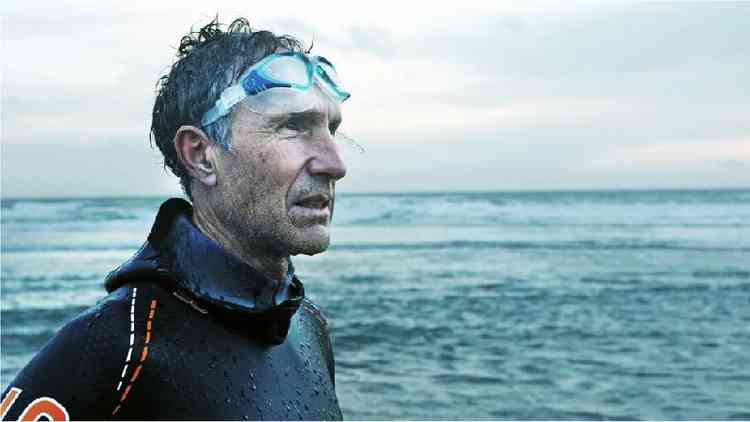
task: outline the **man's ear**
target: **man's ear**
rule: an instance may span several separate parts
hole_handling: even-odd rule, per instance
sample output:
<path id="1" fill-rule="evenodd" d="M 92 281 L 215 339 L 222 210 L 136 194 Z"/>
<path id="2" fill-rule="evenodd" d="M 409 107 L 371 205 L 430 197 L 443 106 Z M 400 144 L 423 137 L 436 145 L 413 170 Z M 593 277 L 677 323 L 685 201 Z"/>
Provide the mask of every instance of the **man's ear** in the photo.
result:
<path id="1" fill-rule="evenodd" d="M 194 126 L 181 126 L 177 131 L 174 140 L 174 145 L 176 152 L 178 158 L 191 177 L 210 187 L 215 186 L 217 181 L 215 155 L 212 151 L 215 145 L 202 130 Z"/>

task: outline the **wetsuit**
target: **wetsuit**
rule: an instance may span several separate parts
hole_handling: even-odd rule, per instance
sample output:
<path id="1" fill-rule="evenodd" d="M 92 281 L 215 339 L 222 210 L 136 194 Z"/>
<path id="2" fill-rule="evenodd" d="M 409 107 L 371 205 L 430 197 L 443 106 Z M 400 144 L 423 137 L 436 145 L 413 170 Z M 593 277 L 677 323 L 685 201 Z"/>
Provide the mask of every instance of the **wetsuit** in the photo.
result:
<path id="1" fill-rule="evenodd" d="M 107 276 L 106 287 L 110 294 L 62 328 L 18 375 L 3 393 L 2 419 L 33 418 L 45 413 L 51 420 L 80 419 L 168 420 L 173 419 L 229 420 L 296 419 L 314 420 L 342 418 L 334 388 L 334 362 L 325 319 L 313 304 L 304 297 L 304 289 L 290 266 L 289 277 L 282 283 L 275 283 L 226 251 L 202 234 L 191 222 L 191 207 L 184 200 L 172 199 L 162 205 L 148 240 L 133 258 Z"/>

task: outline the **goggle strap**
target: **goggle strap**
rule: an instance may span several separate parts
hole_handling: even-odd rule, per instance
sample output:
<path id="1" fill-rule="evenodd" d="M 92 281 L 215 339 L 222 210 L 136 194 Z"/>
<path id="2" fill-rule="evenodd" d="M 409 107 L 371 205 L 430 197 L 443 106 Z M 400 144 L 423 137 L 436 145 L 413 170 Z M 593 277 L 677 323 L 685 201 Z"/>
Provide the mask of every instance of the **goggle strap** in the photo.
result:
<path id="1" fill-rule="evenodd" d="M 221 101 L 221 106 L 225 112 L 238 103 L 244 99 L 247 95 L 244 89 L 241 85 L 234 85 L 224 90 L 220 98 L 217 102 Z"/>
<path id="2" fill-rule="evenodd" d="M 214 106 L 207 112 L 202 120 L 202 126 L 206 126 L 213 123 L 221 117 L 227 114 L 228 111 L 235 105 L 243 100 L 247 96 L 242 85 L 233 85 L 222 92 L 220 98 L 216 101 Z"/>

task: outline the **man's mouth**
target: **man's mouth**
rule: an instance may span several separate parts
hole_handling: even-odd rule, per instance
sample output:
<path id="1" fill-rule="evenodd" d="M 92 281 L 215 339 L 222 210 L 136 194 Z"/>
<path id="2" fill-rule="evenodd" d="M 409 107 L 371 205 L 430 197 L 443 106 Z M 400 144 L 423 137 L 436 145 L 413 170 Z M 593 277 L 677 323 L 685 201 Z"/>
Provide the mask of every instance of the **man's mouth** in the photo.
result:
<path id="1" fill-rule="evenodd" d="M 317 209 L 323 209 L 328 207 L 330 203 L 330 197 L 326 194 L 315 194 L 305 197 L 300 200 L 295 202 L 294 205 L 306 208 Z"/>

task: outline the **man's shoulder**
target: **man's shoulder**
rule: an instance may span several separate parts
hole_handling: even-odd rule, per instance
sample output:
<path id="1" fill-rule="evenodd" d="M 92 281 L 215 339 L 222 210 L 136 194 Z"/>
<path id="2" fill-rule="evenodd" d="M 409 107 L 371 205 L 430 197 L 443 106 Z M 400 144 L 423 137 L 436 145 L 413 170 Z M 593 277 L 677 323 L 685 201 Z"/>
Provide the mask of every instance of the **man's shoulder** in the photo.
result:
<path id="1" fill-rule="evenodd" d="M 63 326 L 53 339 L 60 337 L 77 337 L 82 336 L 93 341 L 97 336 L 105 336 L 109 338 L 128 337 L 130 323 L 146 319 L 149 313 L 153 303 L 163 302 L 169 296 L 170 292 L 153 283 L 145 282 L 130 282 L 117 288 L 75 317 Z M 98 341 L 88 342 L 95 348 L 103 346 Z M 108 341 L 104 345 L 111 345 Z"/>
<path id="2" fill-rule="evenodd" d="M 129 382 L 135 377 L 137 365 L 146 359 L 149 332 L 157 304 L 168 292 L 147 283 L 130 283 L 113 291 L 64 325 L 17 375 L 3 394 L 4 399 L 11 397 L 14 403 L 2 417 L 16 420 L 27 410 L 32 411 L 38 402 L 49 408 L 53 407 L 75 419 L 102 419 L 109 417 L 120 401 Z"/>
<path id="3" fill-rule="evenodd" d="M 312 317 L 320 324 L 322 328 L 327 328 L 328 324 L 328 320 L 323 312 L 313 301 L 306 297 L 301 301 L 300 310 L 306 314 Z"/>

